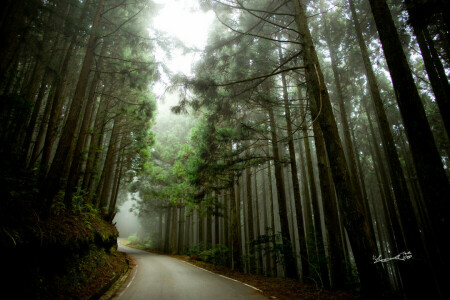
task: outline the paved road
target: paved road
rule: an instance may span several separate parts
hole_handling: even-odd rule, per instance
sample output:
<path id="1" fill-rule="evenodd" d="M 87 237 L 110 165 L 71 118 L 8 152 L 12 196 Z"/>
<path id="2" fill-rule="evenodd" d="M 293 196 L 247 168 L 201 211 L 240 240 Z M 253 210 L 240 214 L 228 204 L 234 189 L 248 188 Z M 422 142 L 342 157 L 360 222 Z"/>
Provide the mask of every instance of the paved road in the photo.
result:
<path id="1" fill-rule="evenodd" d="M 251 300 L 268 299 L 261 295 L 255 290 L 240 283 L 196 267 L 188 263 L 167 256 L 150 253 L 127 247 L 119 244 L 119 250 L 127 253 L 136 259 L 137 265 L 133 270 L 128 280 L 117 293 L 119 295 L 113 299 L 127 300 L 152 299 L 159 300 L 172 299 L 210 300 L 247 299 Z"/>

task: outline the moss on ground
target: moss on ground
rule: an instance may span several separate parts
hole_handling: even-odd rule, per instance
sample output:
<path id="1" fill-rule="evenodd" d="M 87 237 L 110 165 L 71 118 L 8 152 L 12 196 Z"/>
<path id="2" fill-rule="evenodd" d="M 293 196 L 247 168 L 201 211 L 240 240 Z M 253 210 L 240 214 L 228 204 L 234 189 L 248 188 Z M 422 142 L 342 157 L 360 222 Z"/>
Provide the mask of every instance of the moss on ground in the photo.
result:
<path id="1" fill-rule="evenodd" d="M 128 269 L 128 260 L 124 254 L 117 251 L 117 241 L 118 231 L 114 226 L 104 221 L 93 211 L 72 211 L 68 213 L 64 210 L 58 211 L 46 220 L 40 219 L 32 207 L 18 202 L 16 206 L 0 211 L 0 245 L 4 251 L 5 269 L 9 278 L 2 283 L 10 289 L 16 299 L 89 299 L 97 297 L 100 290 L 114 278 Z"/>

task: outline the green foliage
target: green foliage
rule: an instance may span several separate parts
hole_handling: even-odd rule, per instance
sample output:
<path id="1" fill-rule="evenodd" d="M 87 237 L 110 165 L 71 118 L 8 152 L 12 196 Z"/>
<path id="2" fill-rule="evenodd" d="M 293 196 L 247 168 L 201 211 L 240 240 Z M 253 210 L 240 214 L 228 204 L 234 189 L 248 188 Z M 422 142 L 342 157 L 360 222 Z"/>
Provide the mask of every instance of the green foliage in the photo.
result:
<path id="1" fill-rule="evenodd" d="M 203 242 L 200 243 L 196 244 L 195 244 L 191 246 L 190 247 L 187 251 L 186 254 L 192 257 L 195 256 L 199 255 L 201 252 L 205 250 L 205 246 Z"/>
<path id="2" fill-rule="evenodd" d="M 210 263 L 215 265 L 224 266 L 226 265 L 228 257 L 230 253 L 230 249 L 224 245 L 220 244 L 216 245 L 213 249 L 205 249 L 204 243 L 200 243 L 192 246 L 187 252 L 187 253 L 191 258 Z"/>
<path id="3" fill-rule="evenodd" d="M 134 234 L 128 237 L 128 241 L 132 244 L 139 244 L 141 243 L 141 239 L 136 235 L 138 234 Z"/>
<path id="4" fill-rule="evenodd" d="M 292 249 L 289 242 L 282 243 L 282 236 L 280 232 L 276 233 L 257 236 L 255 239 L 249 242 L 250 252 L 258 251 L 262 251 L 266 253 L 270 253 L 274 261 L 277 263 L 283 264 L 284 260 L 283 254 L 286 247 Z M 296 256 L 296 255 L 293 251 L 291 255 Z"/>

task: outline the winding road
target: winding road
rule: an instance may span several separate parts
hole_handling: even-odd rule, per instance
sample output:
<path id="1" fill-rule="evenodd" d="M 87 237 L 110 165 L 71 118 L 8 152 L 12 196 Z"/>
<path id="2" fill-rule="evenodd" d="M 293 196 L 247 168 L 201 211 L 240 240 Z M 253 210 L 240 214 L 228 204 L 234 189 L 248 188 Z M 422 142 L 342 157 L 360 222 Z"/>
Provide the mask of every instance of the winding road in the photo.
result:
<path id="1" fill-rule="evenodd" d="M 137 264 L 133 269 L 128 279 L 113 299 L 127 300 L 152 299 L 158 300 L 173 299 L 211 300 L 246 299 L 254 300 L 263 299 L 267 299 L 254 289 L 242 283 L 202 269 L 183 261 L 168 256 L 155 254 L 131 248 L 124 246 L 119 243 L 119 251 L 125 252 L 134 258 Z"/>

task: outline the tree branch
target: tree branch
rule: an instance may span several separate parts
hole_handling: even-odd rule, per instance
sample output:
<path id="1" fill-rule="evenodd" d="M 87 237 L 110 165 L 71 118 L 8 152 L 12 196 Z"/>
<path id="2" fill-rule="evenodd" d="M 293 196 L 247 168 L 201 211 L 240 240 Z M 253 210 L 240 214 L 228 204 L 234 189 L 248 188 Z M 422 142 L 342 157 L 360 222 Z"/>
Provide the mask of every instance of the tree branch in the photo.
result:
<path id="1" fill-rule="evenodd" d="M 284 69 L 268 74 L 246 79 L 231 82 L 222 84 L 215 84 L 215 86 L 227 86 L 236 84 L 241 83 L 252 81 L 260 79 L 266 78 L 280 74 L 284 72 L 286 72 L 305 68 L 305 66 L 295 66 L 297 67 L 293 67 Z"/>
<path id="2" fill-rule="evenodd" d="M 242 32 L 235 29 L 230 26 L 220 19 L 220 18 L 216 13 L 216 17 L 220 23 L 234 32 L 235 32 L 239 34 L 251 36 L 267 40 L 282 43 L 288 43 L 301 44 L 300 42 L 285 40 L 280 40 L 274 39 L 267 37 L 254 34 L 253 34 L 248 31 L 246 32 Z"/>

